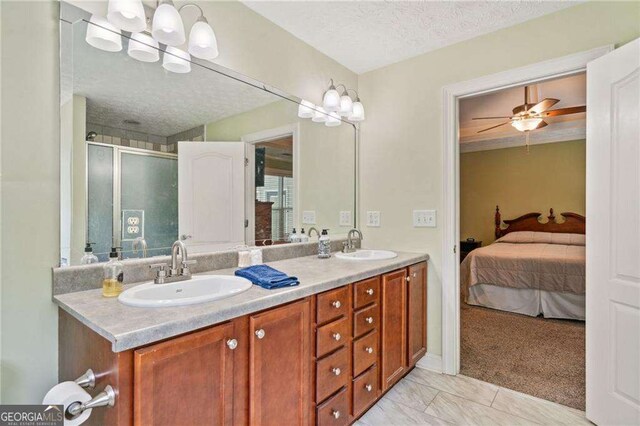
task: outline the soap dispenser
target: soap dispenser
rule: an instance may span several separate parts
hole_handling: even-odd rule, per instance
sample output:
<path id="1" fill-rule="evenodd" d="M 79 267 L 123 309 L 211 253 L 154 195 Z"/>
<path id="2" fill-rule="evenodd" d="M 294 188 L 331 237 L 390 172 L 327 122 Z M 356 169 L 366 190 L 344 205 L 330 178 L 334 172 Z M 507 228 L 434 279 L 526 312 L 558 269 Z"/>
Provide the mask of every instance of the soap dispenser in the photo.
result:
<path id="1" fill-rule="evenodd" d="M 92 247 L 92 243 L 87 242 L 84 250 L 84 254 L 81 259 L 80 264 L 84 265 L 87 264 L 98 263 L 99 259 L 94 255 Z"/>
<path id="2" fill-rule="evenodd" d="M 305 231 L 303 227 L 301 230 L 301 233 L 299 237 L 299 242 L 305 243 L 309 241 L 309 237 L 305 234 Z"/>
<path id="3" fill-rule="evenodd" d="M 109 256 L 109 261 L 103 266 L 103 280 L 102 293 L 104 297 L 116 297 L 121 293 L 124 279 L 123 272 L 123 265 L 119 258 L 119 254 L 116 247 L 112 247 Z"/>
<path id="4" fill-rule="evenodd" d="M 318 258 L 327 258 L 331 257 L 331 242 L 330 238 L 328 234 L 328 229 L 323 229 L 320 237 L 318 241 Z"/>
<path id="5" fill-rule="evenodd" d="M 289 237 L 289 242 L 293 243 L 297 243 L 300 242 L 299 236 L 296 234 L 296 230 L 294 227 L 293 230 Z"/>

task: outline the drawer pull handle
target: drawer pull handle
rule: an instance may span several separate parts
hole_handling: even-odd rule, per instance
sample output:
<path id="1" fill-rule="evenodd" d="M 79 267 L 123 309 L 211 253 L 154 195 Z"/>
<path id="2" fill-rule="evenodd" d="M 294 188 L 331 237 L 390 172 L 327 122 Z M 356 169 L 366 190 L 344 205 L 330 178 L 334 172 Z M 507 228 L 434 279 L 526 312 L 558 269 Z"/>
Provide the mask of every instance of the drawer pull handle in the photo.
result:
<path id="1" fill-rule="evenodd" d="M 373 388 L 371 384 L 367 384 L 366 383 L 365 388 L 367 391 L 368 392 L 372 392 Z"/>
<path id="2" fill-rule="evenodd" d="M 337 367 L 336 367 L 332 369 L 332 372 L 337 376 L 339 376 L 341 373 L 341 369 Z"/>
<path id="3" fill-rule="evenodd" d="M 366 347 L 365 350 L 368 354 L 372 354 L 373 352 L 373 348 L 371 347 Z"/>
<path id="4" fill-rule="evenodd" d="M 333 410 L 331 414 L 335 419 L 339 419 L 340 417 L 340 411 L 334 410 Z"/>
<path id="5" fill-rule="evenodd" d="M 367 324 L 372 324 L 374 320 L 373 317 L 367 317 L 366 319 L 365 317 L 365 322 L 369 323 Z"/>
<path id="6" fill-rule="evenodd" d="M 226 343 L 229 348 L 229 349 L 233 350 L 237 348 L 238 344 L 238 341 L 235 339 L 228 339 Z"/>
<path id="7" fill-rule="evenodd" d="M 366 293 L 371 296 L 372 295 L 374 294 L 374 290 L 371 288 L 370 288 L 366 290 Z"/>
<path id="8" fill-rule="evenodd" d="M 332 306 L 337 309 L 341 307 L 341 303 L 338 299 L 337 301 L 332 302 Z"/>
<path id="9" fill-rule="evenodd" d="M 264 338 L 266 333 L 265 332 L 263 329 L 258 329 L 260 330 L 255 331 L 255 335 L 256 335 L 258 339 L 262 339 Z"/>
<path id="10" fill-rule="evenodd" d="M 333 336 L 333 338 L 337 341 L 341 340 L 341 336 L 340 333 L 334 333 Z"/>

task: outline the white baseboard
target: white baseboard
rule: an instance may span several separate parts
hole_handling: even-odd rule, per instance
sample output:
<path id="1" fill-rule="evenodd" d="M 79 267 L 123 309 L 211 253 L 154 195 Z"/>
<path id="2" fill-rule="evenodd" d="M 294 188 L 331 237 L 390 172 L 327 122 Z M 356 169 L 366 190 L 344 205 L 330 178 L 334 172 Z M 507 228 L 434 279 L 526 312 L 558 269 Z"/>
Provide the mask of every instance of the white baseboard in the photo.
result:
<path id="1" fill-rule="evenodd" d="M 440 373 L 442 373 L 442 356 L 427 352 L 427 354 L 417 362 L 416 367 L 433 371 Z"/>

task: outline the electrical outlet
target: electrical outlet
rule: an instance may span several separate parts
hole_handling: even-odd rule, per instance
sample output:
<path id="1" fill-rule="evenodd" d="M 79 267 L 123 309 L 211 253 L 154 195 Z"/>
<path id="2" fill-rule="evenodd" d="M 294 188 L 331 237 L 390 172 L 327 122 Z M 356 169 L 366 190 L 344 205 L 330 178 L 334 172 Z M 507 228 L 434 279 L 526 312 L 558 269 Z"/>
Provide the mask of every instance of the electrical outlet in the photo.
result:
<path id="1" fill-rule="evenodd" d="M 366 225 L 369 227 L 380 227 L 380 211 L 367 211 L 367 218 Z"/>
<path id="2" fill-rule="evenodd" d="M 339 225 L 342 226 L 347 227 L 351 227 L 353 226 L 353 222 L 352 218 L 351 211 L 340 211 L 339 216 Z"/>
<path id="3" fill-rule="evenodd" d="M 303 211 L 302 218 L 303 224 L 316 224 L 316 212 L 314 211 Z"/>
<path id="4" fill-rule="evenodd" d="M 436 210 L 413 210 L 413 227 L 436 227 Z"/>

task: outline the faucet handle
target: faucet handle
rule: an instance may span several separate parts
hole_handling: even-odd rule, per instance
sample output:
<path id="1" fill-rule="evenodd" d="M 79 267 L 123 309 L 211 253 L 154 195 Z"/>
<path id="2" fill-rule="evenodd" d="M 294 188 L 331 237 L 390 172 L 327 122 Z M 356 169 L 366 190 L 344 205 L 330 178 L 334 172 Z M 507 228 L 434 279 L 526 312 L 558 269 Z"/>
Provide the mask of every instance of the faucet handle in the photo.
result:
<path id="1" fill-rule="evenodd" d="M 153 264 L 148 267 L 152 270 L 154 269 L 158 269 L 154 282 L 157 284 L 162 284 L 167 276 L 166 268 L 168 265 L 163 263 L 159 263 L 157 264 Z"/>
<path id="2" fill-rule="evenodd" d="M 189 265 L 193 265 L 197 263 L 197 261 L 195 260 L 188 260 L 186 261 L 182 261 L 181 264 L 181 274 L 184 275 L 190 275 L 191 272 L 190 271 Z"/>

